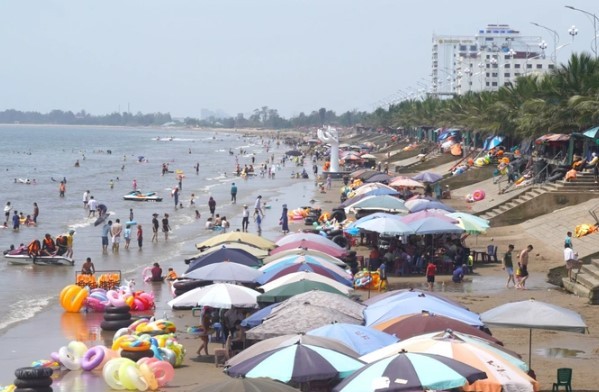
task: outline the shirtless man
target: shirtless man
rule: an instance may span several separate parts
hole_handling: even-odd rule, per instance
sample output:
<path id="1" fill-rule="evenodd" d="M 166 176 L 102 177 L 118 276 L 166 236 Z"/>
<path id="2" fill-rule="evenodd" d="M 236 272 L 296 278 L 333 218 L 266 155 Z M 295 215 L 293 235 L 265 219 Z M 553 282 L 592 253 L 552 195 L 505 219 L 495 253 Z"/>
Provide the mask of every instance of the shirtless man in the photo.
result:
<path id="1" fill-rule="evenodd" d="M 521 272 L 520 275 L 520 280 L 516 286 L 516 288 L 521 289 L 526 289 L 525 286 L 526 281 L 529 277 L 528 268 L 529 254 L 533 249 L 533 245 L 528 245 L 526 249 L 522 250 L 519 256 L 519 267 Z"/>
<path id="2" fill-rule="evenodd" d="M 122 224 L 120 223 L 120 219 L 116 219 L 114 224 L 112 225 L 110 233 L 111 233 L 112 239 L 112 248 L 113 252 L 118 252 L 119 248 L 120 240 L 120 238 L 123 228 Z"/>

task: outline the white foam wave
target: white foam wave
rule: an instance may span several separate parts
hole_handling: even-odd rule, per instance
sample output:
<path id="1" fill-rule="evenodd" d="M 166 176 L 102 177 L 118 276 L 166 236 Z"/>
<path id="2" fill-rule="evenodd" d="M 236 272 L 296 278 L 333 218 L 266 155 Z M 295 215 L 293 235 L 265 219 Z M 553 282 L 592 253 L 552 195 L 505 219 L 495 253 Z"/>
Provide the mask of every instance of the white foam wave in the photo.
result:
<path id="1" fill-rule="evenodd" d="M 32 318 L 46 307 L 49 303 L 52 297 L 40 297 L 38 298 L 30 298 L 19 300 L 9 305 L 8 314 L 0 320 L 0 331 L 11 325 Z"/>

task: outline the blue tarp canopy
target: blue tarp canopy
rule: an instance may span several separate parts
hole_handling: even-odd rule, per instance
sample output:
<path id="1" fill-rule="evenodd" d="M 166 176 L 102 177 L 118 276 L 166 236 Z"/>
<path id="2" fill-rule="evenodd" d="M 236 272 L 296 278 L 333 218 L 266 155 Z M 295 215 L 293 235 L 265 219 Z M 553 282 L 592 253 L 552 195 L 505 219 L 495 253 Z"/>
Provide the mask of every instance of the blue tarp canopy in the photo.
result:
<path id="1" fill-rule="evenodd" d="M 495 147 L 499 146 L 504 139 L 504 137 L 502 136 L 494 135 L 486 138 L 484 143 L 483 146 L 483 150 L 488 150 Z"/>
<path id="2" fill-rule="evenodd" d="M 437 138 L 437 141 L 441 141 L 445 140 L 450 137 L 454 137 L 454 140 L 455 138 L 457 142 L 461 140 L 461 131 L 457 129 L 448 129 L 443 131 L 442 131 Z"/>

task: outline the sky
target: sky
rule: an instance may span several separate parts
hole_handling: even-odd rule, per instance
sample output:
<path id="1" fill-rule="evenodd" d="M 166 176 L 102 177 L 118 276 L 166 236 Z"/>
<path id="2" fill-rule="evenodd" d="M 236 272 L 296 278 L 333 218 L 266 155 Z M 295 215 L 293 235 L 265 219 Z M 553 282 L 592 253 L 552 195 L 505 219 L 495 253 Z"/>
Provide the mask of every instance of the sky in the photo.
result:
<path id="1" fill-rule="evenodd" d="M 590 51 L 594 34 L 592 17 L 563 7 L 570 5 L 599 15 L 599 3 L 595 0 L 507 0 L 490 2 L 463 0 L 116 0 L 5 0 L 0 3 L 0 110 L 11 109 L 47 112 L 56 109 L 102 114 L 118 111 L 168 112 L 175 117 L 200 117 L 201 109 L 220 110 L 232 116 L 242 113 L 247 117 L 256 109 L 267 106 L 286 118 L 325 107 L 340 114 L 349 110 L 369 111 L 397 97 L 398 91 L 411 92 L 430 84 L 432 35 L 472 35 L 489 23 L 508 24 L 525 35 L 540 36 L 552 47 L 554 35 L 530 23 L 537 22 L 559 33 L 558 62 L 566 61 L 572 52 Z M 579 34 L 572 40 L 567 30 L 574 24 Z"/>

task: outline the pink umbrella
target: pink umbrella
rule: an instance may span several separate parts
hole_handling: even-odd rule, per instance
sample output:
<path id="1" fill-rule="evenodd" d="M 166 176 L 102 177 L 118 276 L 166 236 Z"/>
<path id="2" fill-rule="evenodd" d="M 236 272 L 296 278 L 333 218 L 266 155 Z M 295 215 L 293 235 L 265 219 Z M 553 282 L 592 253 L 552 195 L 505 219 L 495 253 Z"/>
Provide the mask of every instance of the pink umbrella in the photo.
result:
<path id="1" fill-rule="evenodd" d="M 308 241 L 330 246 L 338 246 L 333 241 L 321 235 L 312 233 L 307 233 L 302 232 L 298 233 L 289 234 L 276 241 L 276 246 L 282 246 L 289 243 L 296 243 L 302 240 L 306 240 Z"/>
<path id="2" fill-rule="evenodd" d="M 404 223 L 409 223 L 431 217 L 437 218 L 450 223 L 456 223 L 460 222 L 457 219 L 447 216 L 447 211 L 436 209 L 432 209 L 428 210 L 424 210 L 417 212 L 411 213 L 399 219 Z"/>
<path id="3" fill-rule="evenodd" d="M 395 187 L 405 187 L 424 188 L 423 184 L 417 181 L 407 177 L 400 176 L 394 178 L 390 180 L 389 185 Z"/>
<path id="4" fill-rule="evenodd" d="M 299 248 L 316 250 L 330 255 L 334 257 L 342 257 L 347 254 L 347 250 L 336 245 L 335 246 L 327 245 L 320 243 L 308 240 L 299 240 L 301 241 L 291 242 L 278 247 L 276 249 L 272 250 L 270 254 L 273 255 L 287 250 Z"/>

